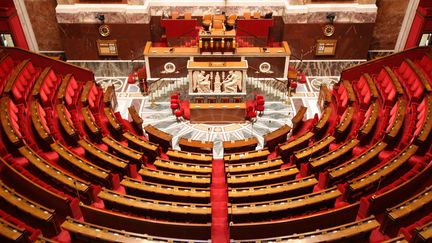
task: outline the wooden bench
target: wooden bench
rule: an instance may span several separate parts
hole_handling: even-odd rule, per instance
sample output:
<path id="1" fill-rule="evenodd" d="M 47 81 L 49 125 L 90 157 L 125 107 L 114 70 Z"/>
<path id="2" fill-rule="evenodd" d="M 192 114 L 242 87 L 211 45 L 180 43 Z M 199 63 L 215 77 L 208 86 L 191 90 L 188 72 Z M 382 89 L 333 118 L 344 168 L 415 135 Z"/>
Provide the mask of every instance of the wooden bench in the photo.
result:
<path id="1" fill-rule="evenodd" d="M 208 188 L 210 185 L 210 175 L 201 175 L 193 174 L 177 173 L 155 170 L 144 167 L 138 172 L 144 181 L 154 182 L 169 185 L 184 186 L 204 188 Z"/>

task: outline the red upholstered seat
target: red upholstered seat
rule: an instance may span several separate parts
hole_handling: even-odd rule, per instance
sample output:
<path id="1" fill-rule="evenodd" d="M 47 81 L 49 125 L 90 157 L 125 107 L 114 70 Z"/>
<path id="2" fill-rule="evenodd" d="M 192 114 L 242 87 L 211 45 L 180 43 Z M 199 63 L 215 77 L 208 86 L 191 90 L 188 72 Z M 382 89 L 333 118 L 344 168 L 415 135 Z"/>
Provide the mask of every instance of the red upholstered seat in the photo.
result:
<path id="1" fill-rule="evenodd" d="M 264 111 L 264 105 L 257 105 L 256 108 L 256 110 L 261 112 Z"/>
<path id="2" fill-rule="evenodd" d="M 179 118 L 183 116 L 184 110 L 182 109 L 177 109 L 174 114 L 175 114 L 176 118 Z"/>
<path id="3" fill-rule="evenodd" d="M 171 103 L 170 107 L 173 111 L 174 110 L 179 108 L 179 104 L 177 103 Z"/>

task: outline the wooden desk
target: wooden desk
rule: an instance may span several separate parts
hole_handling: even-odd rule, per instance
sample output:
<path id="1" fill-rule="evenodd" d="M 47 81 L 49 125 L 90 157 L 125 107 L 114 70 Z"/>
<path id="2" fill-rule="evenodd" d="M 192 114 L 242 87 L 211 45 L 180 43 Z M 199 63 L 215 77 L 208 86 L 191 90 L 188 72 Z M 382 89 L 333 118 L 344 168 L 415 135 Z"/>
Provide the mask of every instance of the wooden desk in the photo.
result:
<path id="1" fill-rule="evenodd" d="M 287 141 L 287 134 L 291 131 L 291 127 L 286 124 L 272 132 L 268 133 L 264 135 L 264 144 L 269 150 L 273 150 L 274 147 L 279 144 Z"/>
<path id="2" fill-rule="evenodd" d="M 225 162 L 228 163 L 232 164 L 237 163 L 252 162 L 261 160 L 265 160 L 270 154 L 269 150 L 265 149 L 262 150 L 245 152 L 243 153 L 237 153 L 226 155 L 224 157 Z"/>
<path id="3" fill-rule="evenodd" d="M 414 231 L 413 242 L 427 242 L 431 240 L 432 238 L 432 221 L 430 221 L 430 222 L 422 226 L 415 229 Z"/>
<path id="4" fill-rule="evenodd" d="M 398 95 L 398 97 L 400 97 L 404 95 L 404 90 L 399 80 L 390 67 L 386 66 L 384 68 L 387 73 L 389 76 L 392 82 L 396 89 L 396 91 Z"/>
<path id="5" fill-rule="evenodd" d="M 312 158 L 313 155 L 323 150 L 329 146 L 335 139 L 335 137 L 328 135 L 327 136 L 311 145 L 311 146 L 295 151 L 293 155 L 296 162 L 304 162 L 308 159 Z"/>
<path id="6" fill-rule="evenodd" d="M 188 151 L 200 153 L 212 153 L 213 146 L 213 142 L 208 141 L 196 140 L 188 139 L 184 138 L 180 138 L 178 142 L 179 145 L 182 151 Z"/>
<path id="7" fill-rule="evenodd" d="M 120 158 L 116 156 L 101 149 L 89 141 L 85 138 L 81 139 L 83 140 L 78 141 L 78 144 L 86 151 L 86 155 L 91 155 L 88 157 L 96 158 L 93 161 L 97 163 L 101 166 L 105 168 L 108 167 L 113 170 L 118 171 L 124 174 L 128 173 L 128 165 L 129 161 Z"/>
<path id="8" fill-rule="evenodd" d="M 304 107 L 303 104 L 297 112 L 296 115 L 292 118 L 293 128 L 295 128 L 302 122 L 307 110 L 307 107 Z"/>
<path id="9" fill-rule="evenodd" d="M 56 106 L 56 110 L 57 116 L 60 122 L 60 124 L 63 129 L 69 137 L 71 139 L 74 141 L 77 141 L 78 139 L 78 135 L 72 121 L 67 115 L 68 112 L 70 116 L 70 114 L 64 104 L 57 104 Z"/>
<path id="10" fill-rule="evenodd" d="M 154 170 L 143 166 L 139 173 L 145 182 L 146 181 L 166 184 L 168 185 L 187 186 L 191 187 L 208 188 L 210 185 L 210 175 L 187 174 L 183 173 L 177 173 L 165 171 Z"/>
<path id="11" fill-rule="evenodd" d="M 111 108 L 107 107 L 105 107 L 103 111 L 104 111 L 104 113 L 107 118 L 108 122 L 110 126 L 115 132 L 120 133 L 122 132 L 122 127 L 121 123 L 117 120 Z"/>
<path id="12" fill-rule="evenodd" d="M 139 233 L 163 237 L 167 237 L 179 239 L 190 239 L 191 235 L 193 235 L 194 239 L 207 240 L 211 238 L 211 224 L 209 223 L 202 224 L 192 223 L 180 223 L 165 221 L 161 221 L 153 219 L 147 219 L 142 217 L 138 217 L 96 208 L 82 204 L 80 206 L 84 218 L 87 223 L 97 224 L 98 226 L 102 226 L 124 231 L 138 232 Z M 168 241 L 168 239 L 164 238 L 159 241 Z M 152 240 L 158 240 L 158 238 L 152 238 Z M 113 240 L 114 238 L 109 239 Z"/>
<path id="13" fill-rule="evenodd" d="M 378 214 L 384 210 L 404 201 L 410 195 L 414 193 L 418 189 L 418 185 L 426 185 L 426 179 L 427 181 L 432 173 L 432 163 L 429 163 L 426 167 L 419 172 L 416 172 L 414 176 L 411 177 L 399 185 L 379 194 L 371 196 L 369 199 L 369 203 L 368 214 Z"/>
<path id="14" fill-rule="evenodd" d="M 103 200 L 106 208 L 115 209 L 122 209 L 128 212 L 138 214 L 144 216 L 157 218 L 166 220 L 168 219 L 182 222 L 197 222 L 206 223 L 211 221 L 211 204 L 199 204 L 185 203 L 166 201 L 161 201 L 142 198 L 129 195 L 121 194 L 117 192 L 102 188 L 98 195 L 99 198 Z"/>
<path id="15" fill-rule="evenodd" d="M 57 153 L 60 158 L 59 160 L 63 162 L 67 166 L 72 168 L 88 178 L 88 179 L 108 187 L 113 188 L 113 183 L 111 175 L 109 171 L 90 162 L 82 158 L 76 154 L 71 151 L 63 145 L 57 142 L 50 145 L 53 151 Z"/>
<path id="16" fill-rule="evenodd" d="M 314 133 L 312 132 L 307 132 L 302 135 L 295 138 L 280 145 L 278 149 L 279 155 L 280 155 L 285 159 L 283 160 L 287 160 L 289 155 L 300 147 L 304 146 L 308 143 L 310 139 L 314 137 Z"/>
<path id="17" fill-rule="evenodd" d="M 353 138 L 341 145 L 336 149 L 320 156 L 318 157 L 313 158 L 309 161 L 309 165 L 312 171 L 318 171 L 333 164 L 335 164 L 340 160 L 342 160 L 341 157 L 350 152 L 360 141 L 354 138 Z"/>
<path id="18" fill-rule="evenodd" d="M 54 167 L 44 159 L 36 153 L 29 147 L 26 145 L 19 148 L 19 152 L 27 159 L 32 167 L 36 169 L 43 174 L 48 178 L 53 181 L 57 184 L 60 184 L 62 188 L 67 189 L 71 194 L 75 195 L 76 191 L 79 191 L 80 195 L 85 197 L 88 201 L 91 197 L 91 185 L 90 183 L 70 174 L 71 173 L 66 173 Z"/>
<path id="19" fill-rule="evenodd" d="M 245 103 L 190 103 L 190 123 L 206 123 L 210 124 L 237 123 L 241 123 L 245 122 L 246 114 L 246 107 Z"/>
<path id="20" fill-rule="evenodd" d="M 124 177 L 120 184 L 125 187 L 127 194 L 151 199 L 181 202 L 196 203 L 210 203 L 210 190 L 206 188 L 187 187 L 183 187 L 149 182 L 133 179 L 134 178 Z"/>
<path id="21" fill-rule="evenodd" d="M 40 138 L 45 142 L 49 144 L 53 142 L 53 139 L 50 133 L 48 126 L 44 126 L 42 120 L 40 119 L 45 119 L 45 123 L 46 121 L 46 116 L 44 117 L 39 113 L 39 109 L 40 105 L 39 105 L 38 101 L 34 100 L 29 104 L 30 108 L 30 113 L 33 126 L 35 129 L 39 137 Z"/>
<path id="22" fill-rule="evenodd" d="M 115 151 L 118 155 L 124 159 L 129 160 L 135 163 L 140 165 L 143 161 L 143 153 L 140 152 L 130 148 L 126 146 L 109 136 L 106 136 L 102 138 L 103 143 L 105 143 L 108 147 L 110 151 Z"/>
<path id="23" fill-rule="evenodd" d="M 149 162 L 153 162 L 155 158 L 159 155 L 159 152 L 158 145 L 151 142 L 143 139 L 130 132 L 126 131 L 128 132 L 123 133 L 123 137 L 127 140 L 128 144 L 129 147 L 137 151 L 139 151 L 143 153 L 147 158 Z"/>
<path id="24" fill-rule="evenodd" d="M 0 219 L 0 237 L 6 240 L 10 240 L 12 242 L 19 242 L 23 243 L 28 242 L 28 233 L 24 228 L 20 228 L 17 226 L 1 218 Z"/>
<path id="25" fill-rule="evenodd" d="M 315 132 L 319 133 L 328 123 L 330 117 L 333 112 L 333 110 L 331 106 L 327 106 L 322 113 L 321 116 L 320 120 L 316 123 L 314 127 L 315 131 Z"/>
<path id="26" fill-rule="evenodd" d="M 134 106 L 130 106 L 128 109 L 130 117 L 132 118 L 132 123 L 138 131 L 142 134 L 142 128 L 143 120 L 140 116 L 136 110 Z"/>
<path id="27" fill-rule="evenodd" d="M 355 93 L 352 86 L 351 82 L 347 80 L 343 80 L 342 82 L 347 92 L 348 98 L 348 103 L 350 104 L 354 104 L 352 103 L 356 102 L 356 98 Z"/>
<path id="28" fill-rule="evenodd" d="M 277 169 L 281 167 L 284 163 L 280 158 L 276 158 L 271 160 L 266 160 L 254 162 L 250 162 L 238 164 L 227 164 L 225 165 L 226 171 L 227 173 L 232 174 L 237 174 L 242 173 L 242 174 L 254 172 L 260 172 L 264 171 Z"/>
<path id="29" fill-rule="evenodd" d="M 223 142 L 224 152 L 227 153 L 234 153 L 250 151 L 255 149 L 258 143 L 258 140 L 254 137 L 250 137 L 252 138 L 248 138 L 241 140 L 235 140 L 225 141 Z"/>
<path id="30" fill-rule="evenodd" d="M 340 165 L 329 170 L 329 179 L 330 183 L 334 184 L 340 181 L 345 180 L 351 177 L 355 176 L 355 172 L 366 165 L 366 164 L 371 163 L 371 160 L 376 157 L 379 153 L 385 149 L 387 145 L 385 142 L 380 141 L 356 157 Z"/>
<path id="31" fill-rule="evenodd" d="M 408 66 L 413 70 L 416 75 L 420 80 L 424 87 L 427 93 L 430 93 L 432 90 L 432 88 L 426 77 L 422 71 L 418 69 L 417 65 L 413 63 L 413 61 L 409 59 L 406 59 L 403 61 L 407 62 Z"/>
<path id="32" fill-rule="evenodd" d="M 396 106 L 397 104 L 396 118 L 391 126 L 387 128 L 386 133 L 386 142 L 389 142 L 395 138 L 399 133 L 400 129 L 401 129 L 405 119 L 405 117 L 407 110 L 407 102 L 405 99 L 401 98 L 397 101 Z"/>
<path id="33" fill-rule="evenodd" d="M 315 208 L 321 209 L 325 205 L 328 207 L 333 207 L 335 200 L 343 194 L 335 187 L 330 188 L 322 191 L 284 199 L 280 200 L 275 200 L 256 203 L 232 204 L 231 207 L 232 220 L 237 223 L 250 221 L 257 217 L 269 219 L 280 218 L 287 217 L 285 216 L 298 214 L 300 210 Z"/>
<path id="34" fill-rule="evenodd" d="M 348 106 L 346 109 L 342 118 L 343 118 L 340 122 L 336 127 L 336 132 L 340 134 L 346 132 L 353 119 L 356 109 L 352 106 Z"/>
<path id="35" fill-rule="evenodd" d="M 349 182 L 347 190 L 347 194 L 354 198 L 356 193 L 362 193 L 366 191 L 377 184 L 383 181 L 406 163 L 417 151 L 418 147 L 414 145 L 410 145 L 403 150 L 390 160 L 386 163 L 362 176 L 353 180 Z"/>
<path id="36" fill-rule="evenodd" d="M 154 163 L 157 169 L 166 171 L 183 173 L 198 174 L 210 174 L 212 171 L 212 166 L 210 165 L 206 165 L 181 162 L 172 161 L 160 159 L 157 159 Z"/>
<path id="37" fill-rule="evenodd" d="M 55 210 L 50 209 L 43 206 L 31 200 L 16 192 L 12 189 L 7 186 L 0 180 L 0 198 L 2 202 L 4 202 L 16 210 L 23 215 L 28 219 L 38 223 L 38 226 L 42 229 L 45 234 L 50 235 L 57 235 L 60 231 L 59 226 L 56 217 Z"/>
<path id="38" fill-rule="evenodd" d="M 428 187 L 419 193 L 405 201 L 391 208 L 386 209 L 384 221 L 382 225 L 382 230 L 384 233 L 388 233 L 396 231 L 399 227 L 399 225 L 405 218 L 418 212 L 423 208 L 428 209 L 432 206 L 432 186 Z"/>
<path id="39" fill-rule="evenodd" d="M 369 109 L 371 110 L 369 116 L 366 121 L 363 122 L 363 126 L 359 129 L 359 132 L 363 137 L 368 135 L 372 130 L 376 123 L 378 119 L 380 106 L 378 102 L 379 101 L 375 101 L 370 105 Z"/>
<path id="40" fill-rule="evenodd" d="M 94 82 L 92 81 L 87 81 L 84 86 L 82 90 L 80 99 L 83 106 L 87 106 L 89 105 L 88 100 L 88 96 L 94 84 Z"/>
<path id="41" fill-rule="evenodd" d="M 22 61 L 14 68 L 12 72 L 8 78 L 6 82 L 6 84 L 3 89 L 3 93 L 8 94 L 12 91 L 12 87 L 14 86 L 16 79 L 20 76 L 22 72 L 26 67 L 26 66 L 31 64 L 30 61 L 30 59 L 25 59 L 27 60 Z"/>
<path id="42" fill-rule="evenodd" d="M 280 183 L 251 187 L 243 187 L 229 188 L 228 194 L 230 202 L 235 203 L 257 202 L 269 200 L 273 200 L 296 196 L 304 194 L 311 193 L 314 187 L 318 182 L 313 175 L 301 178 Z"/>
<path id="43" fill-rule="evenodd" d="M 320 213 L 307 214 L 303 216 L 293 217 L 287 219 L 267 221 L 248 223 L 231 223 L 230 232 L 231 238 L 235 240 L 245 240 L 249 242 L 252 239 L 260 239 L 274 237 L 278 237 L 273 241 L 277 242 L 283 235 L 289 235 L 298 234 L 306 232 L 313 232 L 319 229 L 325 229 L 333 227 L 339 227 L 348 223 L 351 223 L 356 220 L 356 216 L 359 208 L 359 202 L 353 204 L 319 212 Z M 300 240 L 305 240 L 304 238 Z"/>
<path id="44" fill-rule="evenodd" d="M 144 129 L 148 135 L 149 141 L 154 142 L 152 143 L 158 144 L 162 147 L 164 151 L 168 151 L 167 150 L 171 145 L 172 135 L 162 131 L 155 127 L 151 125 L 148 125 L 144 127 Z"/>
<path id="45" fill-rule="evenodd" d="M 0 158 L 0 164 L 2 167 L 2 177 L 4 181 L 13 182 L 14 189 L 25 195 L 29 198 L 37 202 L 42 204 L 47 207 L 53 209 L 60 215 L 73 215 L 71 201 L 72 203 L 72 198 L 65 195 L 60 195 L 59 190 L 52 188 L 46 188 L 43 184 L 41 185 L 32 180 L 34 178 L 30 178 L 25 175 L 24 176 L 25 172 L 21 172 L 16 169 L 4 160 Z"/>
<path id="46" fill-rule="evenodd" d="M 99 127 L 94 119 L 93 115 L 90 110 L 89 107 L 82 107 L 81 110 L 84 121 L 84 123 L 90 133 L 90 135 L 94 136 L 98 141 L 102 135 L 101 131 Z"/>
<path id="47" fill-rule="evenodd" d="M 8 96 L 5 96 L 0 99 L 0 111 L 2 114 L 0 117 L 1 124 L 3 129 L 3 131 L 11 144 L 17 147 L 21 146 L 23 145 L 23 141 L 21 136 L 19 136 L 12 126 L 10 112 L 14 112 L 9 110 L 9 102 L 12 102 Z"/>
<path id="48" fill-rule="evenodd" d="M 110 107 L 114 109 L 116 108 L 117 104 L 117 102 L 112 102 L 115 101 L 116 101 L 115 92 L 115 90 L 114 85 L 111 85 L 107 87 L 103 95 L 103 101 L 106 107 Z"/>
<path id="49" fill-rule="evenodd" d="M 363 76 L 365 79 L 369 88 L 370 92 L 371 100 L 375 100 L 379 98 L 379 96 L 377 88 L 372 78 L 368 73 L 364 73 Z"/>
<path id="50" fill-rule="evenodd" d="M 61 82 L 57 92 L 57 99 L 62 100 L 63 102 L 66 93 L 66 89 L 71 79 L 75 79 L 74 78 L 72 74 L 68 74 L 63 78 L 62 82 Z"/>
<path id="51" fill-rule="evenodd" d="M 49 75 L 48 74 L 52 72 L 51 69 L 51 67 L 46 67 L 40 74 L 34 85 L 32 90 L 31 95 L 35 97 L 38 97 L 40 93 L 40 90 L 45 80 Z"/>
<path id="52" fill-rule="evenodd" d="M 425 96 L 427 109 L 426 112 L 426 117 L 424 121 L 421 129 L 419 133 L 415 138 L 414 143 L 418 145 L 421 145 L 426 142 L 431 132 L 432 128 L 432 94 L 427 94 L 426 98 Z"/>
<path id="53" fill-rule="evenodd" d="M 312 243 L 313 242 L 355 242 L 361 239 L 368 239 L 372 231 L 380 226 L 379 222 L 372 215 L 371 217 L 330 228 L 320 230 L 316 230 L 308 233 L 298 234 L 294 234 L 290 236 L 276 238 L 281 241 L 299 241 Z"/>
<path id="54" fill-rule="evenodd" d="M 166 153 L 170 160 L 178 161 L 189 162 L 200 164 L 211 165 L 213 159 L 212 155 L 200 153 L 186 152 L 169 149 Z"/>
<path id="55" fill-rule="evenodd" d="M 287 181 L 293 179 L 300 172 L 294 165 L 283 169 L 279 169 L 268 171 L 253 173 L 238 174 L 234 175 L 230 175 L 226 178 L 230 187 L 237 187 L 256 186 Z"/>

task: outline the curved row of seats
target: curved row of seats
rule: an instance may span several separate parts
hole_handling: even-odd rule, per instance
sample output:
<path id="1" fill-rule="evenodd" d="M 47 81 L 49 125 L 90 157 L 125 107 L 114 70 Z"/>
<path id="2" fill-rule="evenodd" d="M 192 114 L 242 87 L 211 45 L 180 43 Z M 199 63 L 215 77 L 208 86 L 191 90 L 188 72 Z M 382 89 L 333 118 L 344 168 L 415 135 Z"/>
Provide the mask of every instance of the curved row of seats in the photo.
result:
<path id="1" fill-rule="evenodd" d="M 224 155 L 227 180 L 231 239 L 247 242 L 265 238 L 269 240 L 301 239 L 313 242 L 345 239 L 358 240 L 382 240 L 396 237 L 399 231 L 421 240 L 423 229 L 414 234 L 410 227 L 418 220 L 428 226 L 431 205 L 430 190 L 431 154 L 430 141 L 432 99 L 426 82 L 431 82 L 427 69 L 432 63 L 424 60 L 428 55 L 419 55 L 415 58 L 411 55 L 399 63 L 385 63 L 380 66 L 391 66 L 394 72 L 393 77 L 384 69 L 390 79 L 385 85 L 379 82 L 382 69 L 375 73 L 366 73 L 349 80 L 343 74 L 340 82 L 332 92 L 322 87 L 323 113 L 320 119 L 315 118 L 304 122 L 301 115 L 297 118 L 301 128 L 294 129 L 291 138 L 287 139 L 290 128 L 285 126 L 265 136 L 266 149 L 255 151 L 235 151 L 237 146 L 232 145 L 234 153 Z M 103 238 L 124 241 L 143 238 L 169 240 L 168 238 L 207 240 L 211 237 L 212 208 L 210 204 L 211 156 L 197 153 L 170 150 L 168 137 L 153 128 L 149 141 L 113 111 L 102 97 L 102 90 L 92 81 L 75 79 L 73 73 L 58 75 L 56 69 L 35 65 L 33 76 L 28 77 L 31 83 L 17 88 L 23 98 L 4 91 L 0 103 L 0 109 L 5 112 L 1 118 L 2 152 L 0 179 L 8 192 L 16 188 L 19 203 L 5 196 L 6 213 L 24 222 L 25 227 L 15 232 L 32 231 L 32 241 L 39 237 L 38 229 L 46 236 L 56 240 L 63 240 L 58 228 L 59 224 L 72 239 L 92 239 L 96 232 L 103 230 Z M 13 65 L 7 64 L 9 55 L 3 51 L 0 66 L 10 67 L 4 77 L 12 85 L 21 74 L 26 79 L 25 69 L 32 64 L 32 54 L 28 53 L 28 59 L 13 61 Z M 57 216 L 45 222 L 24 216 L 27 210 L 39 204 L 48 214 Z M 28 94 L 40 83 L 55 87 L 46 99 Z M 13 220 L 7 220 L 0 227 L 7 233 L 11 227 L 22 225 Z M 402 94 L 393 96 L 392 92 L 398 88 L 393 79 L 398 79 L 404 88 Z M 414 84 L 423 87 L 421 94 L 407 86 Z M 32 121 L 26 121 L 20 111 L 27 112 Z M 193 146 L 195 141 L 185 141 L 186 148 Z M 254 141 L 234 141 L 252 146 Z M 19 233 L 14 238 L 29 237 Z M 53 80 L 62 80 L 57 86 Z"/>

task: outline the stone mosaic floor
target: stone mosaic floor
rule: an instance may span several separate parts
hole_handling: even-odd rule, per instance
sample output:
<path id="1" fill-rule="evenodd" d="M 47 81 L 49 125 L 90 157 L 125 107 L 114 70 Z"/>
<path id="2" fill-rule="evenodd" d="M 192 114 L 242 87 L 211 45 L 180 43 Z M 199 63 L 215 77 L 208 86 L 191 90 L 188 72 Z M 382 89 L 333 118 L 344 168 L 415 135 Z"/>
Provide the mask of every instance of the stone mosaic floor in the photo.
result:
<path id="1" fill-rule="evenodd" d="M 139 112 L 144 121 L 144 125 L 151 124 L 164 131 L 173 135 L 173 147 L 177 149 L 177 140 L 182 137 L 198 140 L 217 141 L 221 141 L 242 139 L 250 137 L 256 137 L 259 142 L 258 149 L 263 147 L 263 135 L 277 129 L 284 124 L 291 125 L 291 119 L 302 105 L 308 107 L 306 118 L 312 118 L 315 113 L 320 113 L 317 107 L 318 91 L 320 83 L 325 83 L 330 87 L 338 81 L 339 77 L 315 77 L 309 76 L 306 84 L 299 84 L 296 93 L 287 99 L 281 100 L 277 98 L 266 99 L 264 114 L 256 120 L 253 124 L 249 122 L 241 124 L 210 125 L 204 124 L 192 124 L 187 121 L 178 122 L 172 114 L 170 107 L 169 98 L 170 92 L 160 98 L 152 101 L 149 97 L 143 95 L 139 92 L 139 88 L 134 84 L 127 84 L 127 77 L 97 77 L 96 80 L 104 88 L 111 84 L 115 84 L 118 103 L 117 111 L 121 113 L 122 117 L 130 119 L 127 108 L 133 104 Z M 263 91 L 264 96 L 270 97 Z"/>

